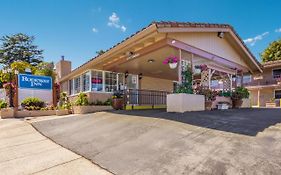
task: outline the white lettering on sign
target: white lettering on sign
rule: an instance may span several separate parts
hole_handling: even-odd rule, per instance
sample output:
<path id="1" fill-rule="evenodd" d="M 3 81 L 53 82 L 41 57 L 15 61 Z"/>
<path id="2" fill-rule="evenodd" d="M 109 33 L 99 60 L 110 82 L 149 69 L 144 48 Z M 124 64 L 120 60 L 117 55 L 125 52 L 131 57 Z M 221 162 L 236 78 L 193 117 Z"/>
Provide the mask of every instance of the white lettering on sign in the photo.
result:
<path id="1" fill-rule="evenodd" d="M 29 78 L 25 76 L 22 76 L 22 81 L 25 82 L 23 81 L 30 82 L 31 83 L 31 87 L 38 86 L 42 86 L 44 82 L 45 83 L 50 83 L 50 80 L 46 79 L 41 79 L 33 78 Z"/>

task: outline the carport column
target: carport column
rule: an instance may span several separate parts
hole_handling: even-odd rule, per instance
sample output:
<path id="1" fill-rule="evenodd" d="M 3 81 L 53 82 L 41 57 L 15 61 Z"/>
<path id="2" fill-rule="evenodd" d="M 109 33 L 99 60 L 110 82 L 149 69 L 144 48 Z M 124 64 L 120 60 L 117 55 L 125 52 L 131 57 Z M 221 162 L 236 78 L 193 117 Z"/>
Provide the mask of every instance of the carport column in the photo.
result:
<path id="1" fill-rule="evenodd" d="M 181 84 L 182 84 L 182 51 L 183 50 L 179 49 L 179 57 L 178 64 L 179 62 L 178 67 L 178 83 Z"/>
<path id="2" fill-rule="evenodd" d="M 258 97 L 257 106 L 260 107 L 260 89 L 258 89 L 258 96 L 257 94 Z"/>

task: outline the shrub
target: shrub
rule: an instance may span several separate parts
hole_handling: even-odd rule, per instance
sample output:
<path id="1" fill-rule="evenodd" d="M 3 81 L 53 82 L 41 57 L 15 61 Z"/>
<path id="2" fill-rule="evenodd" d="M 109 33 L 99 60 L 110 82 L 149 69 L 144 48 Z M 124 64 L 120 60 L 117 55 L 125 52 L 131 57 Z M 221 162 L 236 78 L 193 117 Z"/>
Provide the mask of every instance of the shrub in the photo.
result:
<path id="1" fill-rule="evenodd" d="M 71 108 L 71 104 L 67 96 L 66 92 L 62 92 L 63 93 L 60 93 L 59 108 L 60 109 L 70 109 Z"/>
<path id="2" fill-rule="evenodd" d="M 240 100 L 244 98 L 249 98 L 249 92 L 247 88 L 242 87 L 238 87 L 232 92 L 231 97 L 233 100 Z"/>
<path id="3" fill-rule="evenodd" d="M 110 106 L 112 103 L 112 99 L 108 98 L 110 99 L 107 99 L 104 103 L 105 106 Z"/>
<path id="4" fill-rule="evenodd" d="M 27 98 L 26 98 L 21 102 L 21 106 L 25 109 L 30 110 L 39 110 L 44 107 L 45 103 L 41 99 L 34 97 L 29 97 Z"/>
<path id="5" fill-rule="evenodd" d="M 75 105 L 78 106 L 85 106 L 89 105 L 89 103 L 88 98 L 86 94 L 81 92 L 78 96 L 78 97 L 75 102 Z"/>
<path id="6" fill-rule="evenodd" d="M 7 102 L 4 100 L 0 100 L 0 109 L 7 108 Z"/>
<path id="7" fill-rule="evenodd" d="M 218 95 L 222 97 L 231 97 L 231 91 L 219 91 Z"/>
<path id="8" fill-rule="evenodd" d="M 206 96 L 205 97 L 205 101 L 214 101 L 216 100 L 216 96 L 219 94 L 214 90 L 212 90 L 208 88 L 205 88 L 201 86 L 200 86 L 198 87 L 197 87 L 195 91 L 197 95 L 198 94 Z"/>
<path id="9" fill-rule="evenodd" d="M 123 93 L 121 91 L 117 91 L 113 93 L 112 99 L 116 99 L 123 98 Z"/>

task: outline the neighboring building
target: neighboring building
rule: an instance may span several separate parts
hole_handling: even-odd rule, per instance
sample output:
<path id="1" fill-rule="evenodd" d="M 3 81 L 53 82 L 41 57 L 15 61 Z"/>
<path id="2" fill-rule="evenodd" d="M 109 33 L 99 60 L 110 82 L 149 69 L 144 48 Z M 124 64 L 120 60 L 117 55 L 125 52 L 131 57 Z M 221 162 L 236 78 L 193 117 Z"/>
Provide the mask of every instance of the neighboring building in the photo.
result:
<path id="1" fill-rule="evenodd" d="M 267 62 L 262 64 L 263 69 L 263 73 L 262 74 L 258 74 L 250 78 L 252 80 L 245 83 L 246 87 L 250 90 L 250 96 L 251 102 L 253 106 L 261 107 L 265 107 L 266 106 L 266 102 L 270 102 L 274 101 L 276 104 L 276 106 L 280 107 L 281 91 L 281 60 L 279 61 L 273 61 Z"/>
<path id="2" fill-rule="evenodd" d="M 111 96 L 114 90 L 132 89 L 129 99 L 128 104 L 165 104 L 166 93 L 173 92 L 176 82 L 182 81 L 181 72 L 179 68 L 187 64 L 191 65 L 194 73 L 197 73 L 196 66 L 201 65 L 207 65 L 208 69 L 194 76 L 194 86 L 197 83 L 211 88 L 219 85 L 223 89 L 228 90 L 239 84 L 238 80 L 245 79 L 242 75 L 259 74 L 262 70 L 259 63 L 251 53 L 238 35 L 230 25 L 224 24 L 192 23 L 168 22 L 154 22 L 111 48 L 104 53 L 90 60 L 74 70 L 71 70 L 71 63 L 62 59 L 56 66 L 62 91 L 66 91 L 70 97 L 74 97 L 80 92 L 84 92 L 88 94 L 91 102 L 98 100 L 104 101 Z M 176 69 L 172 69 L 167 65 L 163 65 L 163 60 L 170 55 L 178 57 L 180 61 Z"/>

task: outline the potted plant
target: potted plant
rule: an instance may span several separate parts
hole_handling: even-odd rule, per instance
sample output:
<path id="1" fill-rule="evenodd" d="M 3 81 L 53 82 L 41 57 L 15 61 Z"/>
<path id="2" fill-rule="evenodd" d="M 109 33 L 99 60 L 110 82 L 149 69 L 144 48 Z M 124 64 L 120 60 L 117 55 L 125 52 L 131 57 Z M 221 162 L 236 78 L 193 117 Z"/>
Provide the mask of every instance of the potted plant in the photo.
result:
<path id="1" fill-rule="evenodd" d="M 215 101 L 216 100 L 217 92 L 208 88 L 205 88 L 201 86 L 200 86 L 196 89 L 196 93 L 202 95 L 206 96 L 205 97 L 205 109 L 207 110 L 211 110 L 212 108 L 213 101 Z"/>
<path id="2" fill-rule="evenodd" d="M 244 98 L 248 99 L 249 97 L 249 93 L 248 89 L 247 89 L 243 87 L 237 87 L 233 92 L 232 90 L 231 97 L 233 104 L 233 108 L 240 108 L 242 106 L 243 102 L 242 98 L 243 99 Z"/>
<path id="3" fill-rule="evenodd" d="M 163 62 L 163 64 L 169 64 L 169 66 L 171 69 L 175 69 L 177 67 L 178 59 L 176 56 L 170 56 L 166 58 Z"/>
<path id="4" fill-rule="evenodd" d="M 114 93 L 112 97 L 112 105 L 113 109 L 118 110 L 120 110 L 124 108 L 124 104 L 123 93 L 119 91 L 118 91 L 114 92 Z"/>

